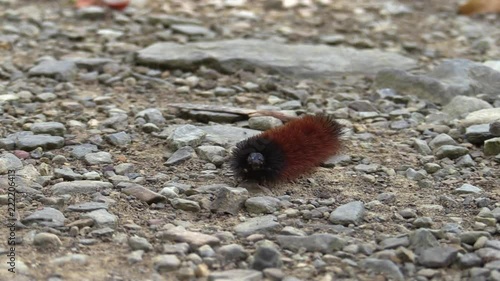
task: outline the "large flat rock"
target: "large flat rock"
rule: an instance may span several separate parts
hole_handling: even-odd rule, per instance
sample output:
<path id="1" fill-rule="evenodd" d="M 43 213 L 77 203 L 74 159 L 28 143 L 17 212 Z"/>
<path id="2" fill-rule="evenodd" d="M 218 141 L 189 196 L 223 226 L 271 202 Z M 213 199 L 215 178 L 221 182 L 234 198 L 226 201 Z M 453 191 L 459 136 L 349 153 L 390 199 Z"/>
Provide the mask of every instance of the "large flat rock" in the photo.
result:
<path id="1" fill-rule="evenodd" d="M 230 146 L 235 145 L 239 142 L 245 139 L 256 135 L 262 132 L 261 131 L 231 126 L 232 125 L 213 125 L 211 126 L 201 126 L 200 128 L 208 134 L 205 137 L 205 139 L 213 143 L 218 144 L 224 146 Z"/>
<path id="2" fill-rule="evenodd" d="M 434 69 L 425 75 L 414 75 L 408 72 L 397 69 L 387 69 L 379 72 L 376 77 L 375 82 L 376 89 L 391 88 L 401 94 L 408 95 L 414 95 L 437 103 L 446 104 L 455 97 L 460 95 L 465 96 L 474 96 L 478 94 L 485 94 L 493 96 L 498 95 L 498 90 L 500 86 L 500 72 L 497 71 L 480 63 L 464 59 L 452 59 L 444 61 Z"/>
<path id="3" fill-rule="evenodd" d="M 107 182 L 93 181 L 89 181 L 81 180 L 83 181 L 61 182 L 57 183 L 52 186 L 52 190 L 54 195 L 59 195 L 68 194 L 72 195 L 77 194 L 91 194 L 105 189 L 109 189 L 113 187 L 112 183 Z"/>
<path id="4" fill-rule="evenodd" d="M 218 41 L 181 44 L 166 42 L 156 43 L 136 53 L 136 63 L 146 65 L 151 65 L 156 67 L 175 68 L 190 70 L 196 69 L 200 65 L 208 65 L 221 71 L 230 73 L 243 69 L 252 71 L 257 68 L 280 74 L 301 77 L 317 78 L 356 74 L 365 75 L 372 75 L 382 69 L 388 68 L 404 70 L 408 70 L 416 67 L 416 61 L 398 54 L 376 50 L 360 50 L 344 47 L 333 47 L 324 45 L 286 44 L 270 41 L 243 39 Z"/>

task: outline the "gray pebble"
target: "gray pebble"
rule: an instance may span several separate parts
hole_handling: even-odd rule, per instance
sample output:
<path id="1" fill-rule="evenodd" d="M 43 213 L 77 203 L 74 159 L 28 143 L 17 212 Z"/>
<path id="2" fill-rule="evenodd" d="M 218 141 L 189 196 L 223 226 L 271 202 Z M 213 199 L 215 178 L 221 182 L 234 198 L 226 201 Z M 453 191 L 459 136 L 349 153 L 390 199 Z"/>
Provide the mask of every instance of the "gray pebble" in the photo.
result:
<path id="1" fill-rule="evenodd" d="M 92 152 L 96 152 L 98 151 L 98 147 L 96 145 L 92 144 L 84 144 L 80 145 L 70 146 L 71 150 L 71 156 L 77 159 L 81 159 L 82 158 L 87 154 Z"/>
<path id="2" fill-rule="evenodd" d="M 50 233 L 43 233 L 43 232 L 35 235 L 33 241 L 33 245 L 37 247 L 38 248 L 56 250 L 61 246 L 62 246 L 62 243 L 58 236 L 54 234 Z"/>
<path id="3" fill-rule="evenodd" d="M 199 252 L 200 257 L 212 257 L 216 254 L 212 247 L 209 245 L 202 245 L 198 250 L 198 254 Z"/>
<path id="4" fill-rule="evenodd" d="M 380 247 L 383 249 L 394 249 L 400 247 L 407 247 L 410 243 L 408 237 L 409 236 L 402 236 L 400 237 L 393 237 L 387 238 L 381 241 L 380 243 Z"/>
<path id="5" fill-rule="evenodd" d="M 183 34 L 191 36 L 200 36 L 213 37 L 214 33 L 209 29 L 205 27 L 199 25 L 189 24 L 174 24 L 169 27 L 174 31 Z"/>
<path id="6" fill-rule="evenodd" d="M 418 259 L 419 263 L 427 267 L 432 268 L 439 268 L 446 267 L 450 265 L 454 262 L 457 257 L 458 253 L 458 249 L 448 246 L 440 246 L 436 247 L 429 248 L 425 250 L 420 254 Z"/>
<path id="7" fill-rule="evenodd" d="M 208 277 L 208 281 L 223 281 L 228 280 L 249 281 L 253 281 L 262 280 L 263 274 L 262 276 L 262 272 L 256 270 L 242 269 L 230 269 L 232 270 L 220 271 L 216 271 L 211 273 Z"/>
<path id="8" fill-rule="evenodd" d="M 178 243 L 176 244 L 163 244 L 163 247 L 162 252 L 165 254 L 175 254 L 183 256 L 187 254 L 190 250 L 190 247 L 188 243 Z M 201 261 L 201 256 L 200 258 L 197 254 L 196 256 L 200 259 L 200 263 Z M 206 245 L 201 246 L 202 247 Z"/>
<path id="9" fill-rule="evenodd" d="M 210 209 L 213 211 L 222 213 L 237 214 L 239 210 L 243 207 L 244 203 L 249 197 L 249 193 L 247 189 L 243 188 L 235 188 L 226 186 L 222 186 L 215 191 L 215 198 L 210 205 Z"/>
<path id="10" fill-rule="evenodd" d="M 218 146 L 200 146 L 196 148 L 196 151 L 198 155 L 201 159 L 206 160 L 214 164 L 214 160 L 218 160 L 217 156 L 222 158 L 226 156 L 226 149 L 222 147 Z"/>
<path id="11" fill-rule="evenodd" d="M 348 225 L 349 224 L 357 224 L 361 222 L 363 218 L 365 209 L 363 202 L 359 201 L 355 201 L 348 203 L 338 207 L 331 213 L 329 220 L 334 224 Z"/>
<path id="12" fill-rule="evenodd" d="M 291 226 L 286 226 L 281 230 L 280 234 L 282 235 L 297 236 L 306 236 L 306 233 L 303 231 L 299 229 L 295 228 Z"/>
<path id="13" fill-rule="evenodd" d="M 88 255 L 80 254 L 69 254 L 64 256 L 52 259 L 50 262 L 51 264 L 56 265 L 62 266 L 69 263 L 79 265 L 87 265 L 89 261 L 90 257 Z"/>
<path id="14" fill-rule="evenodd" d="M 482 262 L 486 262 L 494 260 L 500 260 L 500 250 L 492 248 L 486 247 L 488 248 L 484 248 L 478 249 L 475 253 L 484 261 Z"/>
<path id="15" fill-rule="evenodd" d="M 174 255 L 170 255 L 166 254 L 168 255 L 163 255 L 155 256 L 152 260 L 154 269 L 158 272 L 162 274 L 163 273 L 169 272 L 177 269 L 180 267 L 181 261 Z"/>
<path id="16" fill-rule="evenodd" d="M 268 116 L 261 116 L 257 117 L 252 117 L 248 120 L 249 124 L 249 128 L 262 131 L 268 130 L 272 128 L 278 127 L 283 125 L 282 121 L 274 117 Z"/>
<path id="17" fill-rule="evenodd" d="M 135 250 L 137 251 L 133 251 L 127 255 L 127 260 L 129 264 L 135 264 L 140 262 L 143 260 L 143 256 L 144 252 L 143 250 Z"/>
<path id="18" fill-rule="evenodd" d="M 284 278 L 285 274 L 284 273 L 281 269 L 277 268 L 267 268 L 262 271 L 265 277 L 269 279 L 271 280 L 269 281 L 280 281 Z"/>
<path id="19" fill-rule="evenodd" d="M 338 236 L 331 234 L 324 233 L 322 234 L 315 234 L 308 236 L 288 236 L 280 235 L 276 236 L 277 241 L 279 245 L 283 248 L 288 249 L 293 251 L 297 251 L 302 248 L 304 248 L 309 252 L 320 252 L 326 254 L 341 250 L 347 244 L 346 240 Z"/>
<path id="20" fill-rule="evenodd" d="M 89 153 L 84 156 L 84 158 L 85 162 L 89 165 L 94 165 L 109 164 L 113 163 L 112 156 L 110 153 L 106 152 L 97 152 L 93 153 Z"/>
<path id="21" fill-rule="evenodd" d="M 115 146 L 126 146 L 130 144 L 131 142 L 131 137 L 127 133 L 122 131 L 123 132 L 120 132 L 108 135 L 105 138 L 109 143 Z"/>
<path id="22" fill-rule="evenodd" d="M 87 6 L 89 7 L 85 7 L 78 9 L 77 14 L 80 18 L 85 19 L 92 19 L 90 20 L 100 19 L 104 17 L 107 11 L 103 8 L 105 7 L 96 6 Z"/>
<path id="23" fill-rule="evenodd" d="M 283 110 L 296 110 L 301 108 L 302 106 L 301 101 L 297 100 L 290 100 L 292 101 L 288 101 L 281 104 L 278 106 Z"/>
<path id="24" fill-rule="evenodd" d="M 281 225 L 277 222 L 277 218 L 272 215 L 267 215 L 265 216 L 257 217 L 249 219 L 245 222 L 239 224 L 234 227 L 234 230 L 238 236 L 246 237 L 253 234 L 260 233 L 265 234 L 278 232 L 280 228 L 281 230 Z"/>
<path id="25" fill-rule="evenodd" d="M 434 163 L 427 163 L 425 164 L 424 165 L 424 169 L 427 173 L 432 174 L 433 174 L 440 170 L 441 168 L 442 167 L 438 164 Z"/>
<path id="26" fill-rule="evenodd" d="M 128 239 L 128 244 L 133 251 L 142 250 L 147 252 L 153 250 L 153 246 L 146 238 L 135 236 L 133 236 Z"/>
<path id="27" fill-rule="evenodd" d="M 281 259 L 281 255 L 279 251 L 273 247 L 266 245 L 262 245 L 257 247 L 257 249 L 253 257 L 253 262 L 251 266 L 253 269 L 261 271 L 267 268 L 281 268 L 283 264 Z"/>
<path id="28" fill-rule="evenodd" d="M 21 136 L 17 138 L 15 144 L 17 148 L 22 150 L 31 151 L 39 147 L 40 147 L 44 150 L 49 150 L 61 148 L 64 146 L 64 138 L 59 136 L 37 135 L 29 135 L 25 136 Z"/>
<path id="29" fill-rule="evenodd" d="M 145 123 L 141 128 L 143 132 L 148 133 L 159 132 L 161 131 L 159 127 L 156 125 L 152 123 Z"/>
<path id="30" fill-rule="evenodd" d="M 360 245 L 355 244 L 351 244 L 346 246 L 341 250 L 348 253 L 356 254 L 359 253 L 361 248 Z"/>
<path id="31" fill-rule="evenodd" d="M 408 168 L 405 173 L 407 178 L 411 180 L 418 181 L 422 180 L 426 178 L 427 174 L 425 170 L 421 170 L 417 171 L 412 168 Z"/>
<path id="32" fill-rule="evenodd" d="M 432 226 L 433 222 L 432 218 L 428 217 L 421 217 L 414 220 L 413 225 L 417 228 L 429 228 Z"/>
<path id="33" fill-rule="evenodd" d="M 236 263 L 247 258 L 248 254 L 243 247 L 243 246 L 236 244 L 228 244 L 230 245 L 225 245 L 220 247 L 217 251 L 217 254 L 220 255 L 222 260 L 224 264 L 232 263 Z"/>
<path id="34" fill-rule="evenodd" d="M 164 202 L 166 198 L 150 189 L 138 184 L 124 181 L 117 184 L 116 188 L 122 189 L 122 192 L 128 195 L 134 196 L 136 198 L 149 204 Z"/>
<path id="35" fill-rule="evenodd" d="M 94 230 L 93 230 L 89 233 L 91 237 L 112 237 L 115 231 L 115 230 L 109 227 L 105 227 Z M 95 239 L 90 239 L 87 241 L 84 242 L 87 244 L 96 244 Z M 113 238 L 116 239 L 117 239 L 121 236 L 117 236 Z M 81 239 L 80 242 L 80 243 L 84 243 Z"/>
<path id="36" fill-rule="evenodd" d="M 375 173 L 380 167 L 380 165 L 376 164 L 359 164 L 355 166 L 354 169 L 356 171 L 367 173 Z"/>
<path id="37" fill-rule="evenodd" d="M 447 113 L 451 116 L 456 117 L 460 117 L 471 112 L 483 109 L 491 108 L 492 106 L 487 102 L 478 98 L 474 97 L 460 95 L 453 98 L 448 104 L 443 107 L 443 112 Z"/>
<path id="38" fill-rule="evenodd" d="M 101 122 L 101 128 L 111 128 L 117 130 L 125 130 L 128 124 L 128 117 L 126 114 L 120 113 L 115 115 L 114 115 L 106 119 Z"/>
<path id="39" fill-rule="evenodd" d="M 116 216 L 110 213 L 105 209 L 98 209 L 82 215 L 82 218 L 88 218 L 92 219 L 97 227 L 107 227 L 114 228 L 118 220 Z"/>
<path id="40" fill-rule="evenodd" d="M 323 43 L 330 45 L 337 45 L 345 42 L 345 36 L 341 34 L 335 34 L 331 35 L 326 35 L 320 36 L 320 41 Z"/>
<path id="41" fill-rule="evenodd" d="M 245 118 L 242 115 L 230 113 L 219 112 L 207 111 L 197 110 L 193 110 L 188 112 L 190 118 L 197 121 L 205 123 L 213 122 L 220 123 L 231 123 L 241 121 Z M 218 125 L 221 126 L 225 126 L 223 125 Z"/>
<path id="42" fill-rule="evenodd" d="M 485 141 L 484 144 L 484 154 L 487 156 L 500 154 L 500 137 L 496 137 Z"/>
<path id="43" fill-rule="evenodd" d="M 88 212 L 100 209 L 108 209 L 108 207 L 109 207 L 107 203 L 95 202 L 83 202 L 85 203 L 81 203 L 73 205 L 69 205 L 67 208 L 67 210 L 79 212 Z"/>
<path id="44" fill-rule="evenodd" d="M 493 209 L 491 213 L 494 218 L 499 222 L 500 222 L 500 207 L 497 207 L 499 208 L 495 208 L 494 211 Z"/>
<path id="45" fill-rule="evenodd" d="M 292 276 L 286 276 L 280 281 L 304 281 L 300 279 Z"/>
<path id="46" fill-rule="evenodd" d="M 39 101 L 44 102 L 48 102 L 53 101 L 57 99 L 57 95 L 53 94 L 55 93 L 48 92 L 44 92 L 46 93 L 41 93 L 36 96 L 36 100 Z"/>
<path id="47" fill-rule="evenodd" d="M 56 136 L 64 136 L 66 130 L 65 126 L 61 123 L 57 122 L 38 122 L 40 123 L 35 123 L 31 126 L 30 130 L 35 134 L 46 134 Z"/>
<path id="48" fill-rule="evenodd" d="M 378 117 L 380 114 L 377 112 L 370 111 L 366 112 L 367 111 L 361 111 L 363 112 L 358 112 L 357 115 L 358 115 L 360 119 L 370 119 Z"/>
<path id="49" fill-rule="evenodd" d="M 353 101 L 348 104 L 348 107 L 356 111 L 361 112 L 377 112 L 377 110 L 371 102 L 367 100 L 356 100 L 358 101 Z"/>
<path id="50" fill-rule="evenodd" d="M 200 127 L 202 130 L 207 133 L 206 137 L 206 141 L 217 144 L 225 146 L 226 145 L 234 145 L 240 141 L 249 137 L 256 135 L 260 133 L 260 131 L 250 129 L 240 128 L 228 125 L 215 125 L 211 126 Z"/>
<path id="51" fill-rule="evenodd" d="M 166 197 L 167 198 L 177 198 L 179 196 L 176 188 L 167 186 L 168 187 L 164 187 L 159 193 L 161 195 Z"/>
<path id="52" fill-rule="evenodd" d="M 55 155 L 53 159 L 52 157 L 52 163 L 56 164 L 57 165 L 61 165 L 68 162 L 67 158 L 65 156 L 61 155 L 56 155 L 56 157 Z"/>
<path id="53" fill-rule="evenodd" d="M 468 232 L 463 232 L 459 234 L 459 237 L 461 241 L 461 243 L 470 244 L 468 245 L 473 245 L 480 237 L 484 236 L 486 237 L 491 238 L 491 234 L 485 231 L 466 231 Z"/>
<path id="54" fill-rule="evenodd" d="M 114 171 L 119 175 L 125 175 L 131 173 L 133 173 L 135 170 L 135 164 L 129 163 L 122 163 L 115 166 L 114 167 Z"/>
<path id="55" fill-rule="evenodd" d="M 217 96 L 231 96 L 237 93 L 236 92 L 234 89 L 223 87 L 216 87 L 214 90 L 214 94 Z"/>
<path id="56" fill-rule="evenodd" d="M 342 154 L 338 154 L 331 157 L 324 162 L 323 165 L 325 167 L 344 166 L 350 164 L 352 161 L 352 157 L 349 155 Z"/>
<path id="57" fill-rule="evenodd" d="M 459 187 L 454 190 L 455 193 L 464 194 L 479 194 L 483 192 L 484 191 L 480 188 L 469 184 L 463 184 L 463 185 Z"/>
<path id="58" fill-rule="evenodd" d="M 489 130 L 491 135 L 495 137 L 500 137 L 500 121 L 496 121 L 489 124 Z"/>
<path id="59" fill-rule="evenodd" d="M 436 149 L 435 154 L 437 159 L 447 158 L 451 159 L 455 159 L 465 155 L 469 153 L 469 150 L 466 148 L 461 146 L 449 145 L 443 145 Z"/>
<path id="60" fill-rule="evenodd" d="M 92 194 L 96 192 L 99 192 L 106 189 L 110 189 L 114 186 L 109 182 L 93 181 L 74 181 L 72 182 L 63 182 L 57 183 L 52 186 L 52 191 L 54 195 L 62 195 L 67 194 L 71 195 L 76 194 Z"/>
<path id="61" fill-rule="evenodd" d="M 278 210 L 280 202 L 279 200 L 273 197 L 269 196 L 265 196 L 261 197 L 252 197 L 246 200 L 245 203 L 245 208 L 246 208 L 248 212 L 256 214 L 270 214 Z"/>
<path id="62" fill-rule="evenodd" d="M 180 148 L 175 152 L 171 155 L 165 163 L 166 166 L 176 165 L 180 164 L 190 159 L 194 156 L 195 152 L 195 151 L 192 147 L 188 146 L 185 146 Z"/>
<path id="63" fill-rule="evenodd" d="M 466 155 L 460 158 L 457 162 L 457 166 L 460 167 L 471 167 L 476 166 L 476 163 L 469 154 Z"/>
<path id="64" fill-rule="evenodd" d="M 170 200 L 171 205 L 176 209 L 193 212 L 198 212 L 202 209 L 201 208 L 198 202 L 190 200 L 179 198 L 174 198 Z"/>
<path id="65" fill-rule="evenodd" d="M 77 68 L 75 63 L 70 61 L 44 60 L 37 65 L 32 68 L 28 71 L 28 76 L 43 76 L 53 78 L 57 80 L 64 81 L 72 81 L 75 77 L 77 72 Z"/>
<path id="66" fill-rule="evenodd" d="M 0 139 L 0 149 L 10 150 L 14 150 L 15 148 L 15 141 L 14 139 L 2 138 L 4 139 Z"/>
<path id="67" fill-rule="evenodd" d="M 44 226 L 53 227 L 59 227 L 64 226 L 65 216 L 59 210 L 49 207 L 44 207 L 43 209 L 37 210 L 30 215 L 21 220 L 24 224 L 37 223 Z"/>
<path id="68" fill-rule="evenodd" d="M 393 193 L 389 192 L 385 192 L 378 195 L 377 196 L 377 200 L 383 203 L 390 204 L 390 203 L 394 203 L 396 199 L 396 195 Z"/>
<path id="69" fill-rule="evenodd" d="M 162 126 L 165 124 L 166 120 L 160 110 L 155 108 L 151 108 L 143 110 L 136 114 L 135 118 L 144 118 L 148 123 L 152 123 L 158 126 Z"/>
<path id="70" fill-rule="evenodd" d="M 411 218 L 415 218 L 417 215 L 415 210 L 414 209 L 406 208 L 398 212 L 403 218 L 407 219 Z"/>
<path id="71" fill-rule="evenodd" d="M 189 146 L 194 147 L 200 145 L 203 140 L 206 134 L 206 132 L 192 125 L 184 125 L 175 129 L 171 135 L 167 139 L 171 147 L 176 148 L 180 148 L 185 146 Z"/>
<path id="72" fill-rule="evenodd" d="M 500 260 L 495 260 L 497 261 L 492 261 L 485 264 L 484 267 L 485 268 L 492 270 L 491 275 L 492 279 L 490 280 L 500 280 L 500 274 L 496 273 L 499 271 L 500 271 Z M 493 277 L 494 276 L 496 277 Z"/>
<path id="73" fill-rule="evenodd" d="M 490 132 L 490 125 L 488 124 L 481 124 L 477 125 L 473 125 L 466 128 L 465 137 L 470 143 L 477 144 L 481 144 L 486 140 L 490 138 L 492 138 L 492 134 Z"/>
<path id="74" fill-rule="evenodd" d="M 399 120 L 391 122 L 390 127 L 392 129 L 396 130 L 400 130 L 405 129 L 410 127 L 410 123 L 409 123 L 405 120 Z"/>
<path id="75" fill-rule="evenodd" d="M 443 231 L 453 233 L 457 233 L 457 234 L 462 232 L 462 230 L 459 224 L 453 223 L 446 223 L 442 228 Z"/>
<path id="76" fill-rule="evenodd" d="M 418 139 L 414 139 L 414 141 L 413 145 L 417 151 L 419 153 L 423 155 L 431 155 L 432 153 L 432 152 L 429 146 L 426 141 Z"/>
<path id="77" fill-rule="evenodd" d="M 459 261 L 460 265 L 466 268 L 474 267 L 483 265 L 482 264 L 482 261 L 480 257 L 477 254 L 473 253 L 466 253 L 459 258 Z"/>
<path id="78" fill-rule="evenodd" d="M 456 145 L 456 141 L 448 135 L 446 134 L 438 134 L 434 139 L 429 142 L 429 147 L 433 150 L 435 150 L 444 145 Z"/>
<path id="79" fill-rule="evenodd" d="M 61 168 L 55 168 L 54 171 L 54 177 L 57 178 L 62 178 L 66 180 L 74 181 L 75 180 L 79 180 L 83 179 L 83 176 L 79 174 L 74 172 L 72 169 L 65 167 Z"/>
<path id="80" fill-rule="evenodd" d="M 361 267 L 366 270 L 369 271 L 386 274 L 386 275 L 395 280 L 401 280 L 401 281 L 405 280 L 404 276 L 397 265 L 392 262 L 393 261 L 372 258 L 368 258 L 360 262 Z"/>
<path id="81" fill-rule="evenodd" d="M 412 249 L 414 249 L 415 253 L 418 254 L 427 249 L 439 246 L 439 243 L 435 237 L 430 230 L 423 228 L 421 228 L 411 233 L 410 237 L 410 244 Z"/>
<path id="82" fill-rule="evenodd" d="M 1 155 L 0 156 L 0 174 L 7 174 L 9 170 L 20 170 L 23 166 L 22 161 L 13 154 L 5 152 Z"/>

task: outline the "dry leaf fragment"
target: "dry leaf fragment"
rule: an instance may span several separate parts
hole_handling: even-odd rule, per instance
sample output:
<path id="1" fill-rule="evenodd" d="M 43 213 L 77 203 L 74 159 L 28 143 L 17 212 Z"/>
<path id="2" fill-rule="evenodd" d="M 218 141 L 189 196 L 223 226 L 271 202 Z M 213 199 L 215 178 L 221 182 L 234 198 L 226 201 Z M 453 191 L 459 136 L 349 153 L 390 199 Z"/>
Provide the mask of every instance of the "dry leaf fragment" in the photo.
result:
<path id="1" fill-rule="evenodd" d="M 470 0 L 467 2 L 459 7 L 459 14 L 470 15 L 474 14 L 495 13 L 500 13 L 500 0 Z"/>
<path id="2" fill-rule="evenodd" d="M 126 8 L 129 4 L 131 0 L 76 0 L 76 7 L 78 8 L 82 8 L 90 6 L 96 6 L 94 5 L 101 6 L 106 6 L 112 9 L 118 10 L 122 10 Z"/>

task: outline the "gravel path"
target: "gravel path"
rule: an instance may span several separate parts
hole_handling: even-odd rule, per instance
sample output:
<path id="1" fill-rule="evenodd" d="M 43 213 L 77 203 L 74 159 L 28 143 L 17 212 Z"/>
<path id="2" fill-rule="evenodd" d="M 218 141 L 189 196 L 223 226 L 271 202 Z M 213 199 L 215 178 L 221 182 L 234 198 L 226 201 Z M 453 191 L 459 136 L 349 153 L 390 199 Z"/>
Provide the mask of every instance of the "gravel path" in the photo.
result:
<path id="1" fill-rule="evenodd" d="M 208 280 L 259 281 L 401 280 L 500 281 L 500 42 L 499 15 L 456 16 L 459 1 L 293 0 L 235 0 L 187 1 L 134 0 L 122 13 L 99 7 L 75 9 L 69 1 L 30 1 L 0 0 L 0 219 L 3 223 L 0 233 L 0 280 Z M 276 110 L 288 116 L 322 112 L 333 116 L 347 128 L 341 153 L 325 162 L 321 167 L 295 181 L 267 187 L 267 191 L 248 188 L 234 179 L 227 161 L 236 142 L 267 129 L 282 125 L 282 121 L 272 116 L 248 117 L 255 110 Z"/>

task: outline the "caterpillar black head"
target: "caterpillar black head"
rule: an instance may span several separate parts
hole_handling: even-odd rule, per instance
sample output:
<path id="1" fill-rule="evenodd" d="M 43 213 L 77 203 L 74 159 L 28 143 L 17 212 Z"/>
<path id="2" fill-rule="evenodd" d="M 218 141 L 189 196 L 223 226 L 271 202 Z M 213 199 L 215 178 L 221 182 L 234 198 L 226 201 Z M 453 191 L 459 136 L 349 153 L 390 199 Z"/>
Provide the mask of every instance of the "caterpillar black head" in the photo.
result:
<path id="1" fill-rule="evenodd" d="M 247 158 L 247 163 L 255 170 L 261 169 L 263 166 L 265 162 L 265 158 L 264 157 L 261 153 L 257 152 L 253 152 L 249 154 Z"/>
<path id="2" fill-rule="evenodd" d="M 233 151 L 233 155 L 231 163 L 231 169 L 235 172 L 236 176 L 244 180 L 255 180 L 260 183 L 265 182 L 271 182 L 276 180 L 279 176 L 284 166 L 285 161 L 284 160 L 285 157 L 283 152 L 279 145 L 268 139 L 260 136 L 255 136 L 241 142 L 236 145 L 236 149 Z"/>

